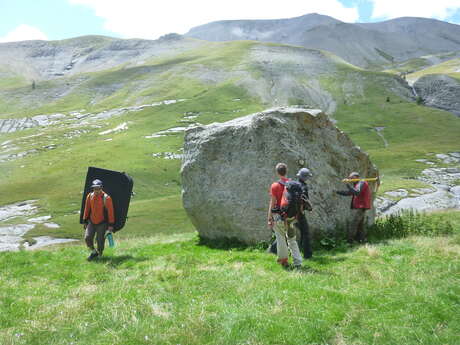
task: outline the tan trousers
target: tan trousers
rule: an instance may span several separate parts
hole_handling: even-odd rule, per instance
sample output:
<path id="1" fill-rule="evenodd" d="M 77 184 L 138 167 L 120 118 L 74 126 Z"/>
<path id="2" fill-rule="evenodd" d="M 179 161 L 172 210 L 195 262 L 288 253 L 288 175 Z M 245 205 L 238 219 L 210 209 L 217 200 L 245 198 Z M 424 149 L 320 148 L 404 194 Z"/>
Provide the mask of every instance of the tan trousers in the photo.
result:
<path id="1" fill-rule="evenodd" d="M 293 262 L 295 266 L 300 266 L 302 263 L 302 259 L 296 238 L 296 230 L 292 225 L 297 221 L 294 217 L 283 221 L 279 215 L 274 215 L 274 230 L 277 242 L 277 249 L 278 261 L 283 259 L 287 260 L 289 255 L 289 249 L 293 258 Z"/>

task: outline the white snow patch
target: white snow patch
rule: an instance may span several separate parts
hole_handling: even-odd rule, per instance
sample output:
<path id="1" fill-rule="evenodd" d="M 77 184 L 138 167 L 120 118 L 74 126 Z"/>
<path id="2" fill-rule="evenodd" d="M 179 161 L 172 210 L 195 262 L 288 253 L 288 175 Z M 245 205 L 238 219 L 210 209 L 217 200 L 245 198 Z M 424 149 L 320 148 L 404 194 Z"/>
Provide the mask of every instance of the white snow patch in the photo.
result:
<path id="1" fill-rule="evenodd" d="M 27 117 L 16 119 L 0 119 L 0 133 L 9 133 L 39 126 L 48 126 L 61 123 L 63 119 L 68 119 L 72 121 L 78 121 L 75 126 L 89 125 L 93 122 L 108 119 L 115 116 L 119 116 L 129 112 L 137 112 L 145 109 L 143 108 L 174 104 L 180 102 L 186 101 L 186 99 L 179 99 L 177 100 L 166 100 L 149 104 L 105 110 L 99 113 L 94 114 L 90 113 L 83 113 L 84 110 L 69 112 L 69 116 L 60 113 L 47 115 L 38 115 L 31 117 Z M 67 124 L 67 127 L 72 126 Z"/>
<path id="2" fill-rule="evenodd" d="M 74 242 L 78 240 L 72 239 L 62 239 L 54 238 L 47 236 L 39 236 L 41 237 L 36 237 L 32 238 L 37 242 L 32 245 L 26 246 L 27 251 L 28 250 L 32 250 L 44 247 L 49 245 L 65 243 Z"/>
<path id="3" fill-rule="evenodd" d="M 154 138 L 164 137 L 167 135 L 157 134 L 153 134 L 149 136 L 145 136 L 145 138 L 149 139 Z"/>
<path id="4" fill-rule="evenodd" d="M 37 200 L 30 200 L 21 202 L 0 207 L 0 223 L 16 217 L 23 216 L 27 216 L 35 213 L 37 208 L 34 204 Z"/>
<path id="5" fill-rule="evenodd" d="M 34 228 L 36 224 L 20 224 L 18 225 L 14 225 L 4 226 L 0 227 L 0 251 L 15 251 L 19 250 L 21 243 L 23 239 L 22 236 L 30 230 Z"/>
<path id="6" fill-rule="evenodd" d="M 128 129 L 128 125 L 127 122 L 123 122 L 123 123 L 116 127 L 112 129 L 104 131 L 99 133 L 99 135 L 104 135 L 112 133 L 120 132 Z"/>
<path id="7" fill-rule="evenodd" d="M 399 190 L 390 191 L 385 193 L 385 195 L 387 195 L 391 197 L 404 197 L 408 196 L 408 191 L 404 189 L 397 189 Z"/>
<path id="8" fill-rule="evenodd" d="M 51 215 L 46 215 L 48 216 L 44 216 L 32 218 L 28 219 L 28 222 L 37 223 L 42 223 L 50 219 L 51 219 Z"/>
<path id="9" fill-rule="evenodd" d="M 48 228 L 52 228 L 56 229 L 61 227 L 58 224 L 50 222 L 46 223 L 43 224 L 43 225 Z"/>
<path id="10" fill-rule="evenodd" d="M 181 159 L 183 158 L 183 154 L 174 153 L 170 152 L 162 152 L 160 153 L 156 153 L 151 155 L 155 158 L 173 159 Z"/>
<path id="11" fill-rule="evenodd" d="M 28 218 L 28 224 L 16 224 L 14 225 L 8 224 L 0 226 L 0 251 L 18 251 L 24 241 L 23 236 L 35 227 L 37 223 L 44 223 L 44 226 L 51 228 L 59 228 L 58 224 L 51 222 L 45 222 L 51 218 L 50 214 L 46 216 Z M 0 207 L 0 222 L 5 222 L 11 219 L 22 216 L 30 216 L 36 213 L 37 207 L 34 205 L 37 200 L 30 200 L 21 202 Z M 28 247 L 32 249 L 45 246 L 46 245 L 76 241 L 73 239 L 56 239 L 46 236 L 36 237 L 37 244 Z"/>
<path id="12" fill-rule="evenodd" d="M 186 127 L 176 127 L 161 131 L 158 132 L 148 136 L 145 136 L 146 139 L 161 137 L 166 136 L 170 134 L 175 134 L 183 132 L 188 129 L 196 127 L 200 125 L 199 123 L 190 124 L 190 125 Z"/>
<path id="13" fill-rule="evenodd" d="M 2 236 L 22 236 L 30 230 L 34 228 L 36 226 L 33 224 L 19 224 L 17 225 L 12 225 L 4 226 L 0 227 L 0 242 Z"/>
<path id="14" fill-rule="evenodd" d="M 436 210 L 445 209 L 457 208 L 459 205 L 458 201 L 454 198 L 452 194 L 445 190 L 439 188 L 436 192 L 432 193 L 424 194 L 424 195 L 411 198 L 405 198 L 400 201 L 388 211 L 384 214 L 392 214 L 397 213 L 403 210 L 415 210 L 419 212 L 422 211 L 432 211 Z"/>

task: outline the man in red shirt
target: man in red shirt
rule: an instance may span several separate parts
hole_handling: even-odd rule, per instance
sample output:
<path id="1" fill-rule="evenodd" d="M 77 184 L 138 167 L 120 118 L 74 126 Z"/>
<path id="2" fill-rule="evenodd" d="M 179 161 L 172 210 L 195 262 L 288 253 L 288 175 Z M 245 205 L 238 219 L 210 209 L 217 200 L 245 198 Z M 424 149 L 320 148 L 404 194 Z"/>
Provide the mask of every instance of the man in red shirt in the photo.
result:
<path id="1" fill-rule="evenodd" d="M 290 180 L 286 177 L 287 171 L 287 165 L 283 163 L 278 163 L 275 168 L 280 180 L 272 184 L 269 191 L 270 199 L 268 213 L 268 226 L 274 230 L 277 242 L 277 248 L 278 262 L 285 268 L 289 267 L 288 258 L 289 253 L 288 249 L 290 249 L 294 263 L 294 267 L 300 268 L 302 263 L 302 259 L 296 239 L 296 232 L 292 225 L 296 219 L 295 217 L 285 219 L 278 213 L 274 213 L 273 210 L 279 210 L 281 206 L 281 202 L 285 187 L 285 183 Z"/>
<path id="2" fill-rule="evenodd" d="M 97 257 L 102 255 L 104 248 L 106 231 L 111 232 L 115 223 L 114 210 L 112 200 L 110 196 L 102 190 L 103 185 L 101 180 L 97 179 L 92 182 L 93 192 L 89 193 L 86 198 L 84 214 L 83 216 L 85 233 L 85 241 L 91 252 L 87 260 L 90 261 Z M 97 233 L 97 251 L 94 247 L 94 238 Z"/>
<path id="3" fill-rule="evenodd" d="M 346 184 L 348 191 L 336 191 L 337 194 L 344 196 L 352 196 L 351 207 L 353 213 L 353 217 L 348 230 L 348 242 L 352 242 L 355 240 L 359 242 L 363 242 L 366 240 L 365 221 L 365 210 L 371 209 L 372 199 L 371 190 L 367 181 L 360 180 L 360 176 L 358 172 L 352 172 L 348 177 L 348 179 L 355 179 L 359 180 L 351 184 Z"/>

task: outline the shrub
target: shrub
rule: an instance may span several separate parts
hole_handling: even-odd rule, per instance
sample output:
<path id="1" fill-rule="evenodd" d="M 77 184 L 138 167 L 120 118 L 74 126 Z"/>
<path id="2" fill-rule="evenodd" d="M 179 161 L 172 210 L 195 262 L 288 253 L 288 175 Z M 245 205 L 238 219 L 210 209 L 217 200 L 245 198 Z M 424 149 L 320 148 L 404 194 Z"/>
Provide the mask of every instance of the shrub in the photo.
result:
<path id="1" fill-rule="evenodd" d="M 437 216 L 420 213 L 411 210 L 391 215 L 376 220 L 375 224 L 369 228 L 368 233 L 369 239 L 376 240 L 395 238 L 404 238 L 412 235 L 433 236 L 445 235 L 453 233 L 453 225 L 447 220 Z"/>

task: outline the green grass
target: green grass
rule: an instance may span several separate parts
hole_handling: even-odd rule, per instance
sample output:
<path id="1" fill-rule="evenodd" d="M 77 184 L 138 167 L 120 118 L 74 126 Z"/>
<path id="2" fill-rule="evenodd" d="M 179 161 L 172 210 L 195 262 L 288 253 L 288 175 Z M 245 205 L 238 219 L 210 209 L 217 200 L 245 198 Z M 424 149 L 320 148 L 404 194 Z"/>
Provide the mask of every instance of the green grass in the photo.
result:
<path id="1" fill-rule="evenodd" d="M 447 112 L 422 106 L 404 100 L 390 92 L 382 93 L 382 88 L 368 72 L 364 73 L 363 97 L 356 97 L 349 103 L 338 102 L 339 106 L 337 111 L 333 116 L 338 122 L 338 127 L 346 132 L 354 142 L 370 154 L 371 159 L 378 167 L 383 178 L 385 189 L 390 190 L 400 188 L 420 188 L 419 183 L 413 181 L 427 165 L 415 161 L 416 159 L 425 158 L 428 153 L 442 153 L 456 151 L 458 147 L 458 134 L 460 130 L 460 122 L 457 117 Z M 382 133 L 389 144 L 386 148 L 383 141 L 377 134 L 375 127 L 385 127 Z M 390 102 L 386 102 L 386 97 L 390 95 Z M 341 99 L 339 94 L 336 98 Z"/>
<path id="2" fill-rule="evenodd" d="M 144 104 L 166 99 L 176 99 L 180 94 L 182 98 L 188 98 L 205 91 L 210 87 L 189 76 L 194 74 L 198 75 L 202 73 L 201 69 L 208 70 L 229 71 L 245 61 L 251 47 L 257 43 L 246 41 L 242 42 L 207 43 L 189 51 L 170 56 L 153 59 L 140 66 L 132 66 L 125 64 L 109 69 L 97 72 L 83 73 L 75 76 L 59 78 L 46 81 L 37 81 L 35 90 L 31 91 L 31 85 L 15 84 L 8 80 L 0 82 L 0 117 L 11 118 L 72 111 L 83 109 L 90 112 L 94 112 L 137 104 Z M 93 40 L 98 37 L 87 37 L 83 39 Z M 61 97 L 55 98 L 55 94 L 61 94 Z M 107 40 L 102 37 L 102 44 Z"/>
<path id="3" fill-rule="evenodd" d="M 242 89 L 235 86 L 231 83 L 223 83 L 214 88 L 202 87 L 200 93 L 195 87 L 186 92 L 181 93 L 187 86 L 186 79 L 178 78 L 173 99 L 188 98 L 184 102 L 144 109 L 143 111 L 130 113 L 98 123 L 104 127 L 96 129 L 87 126 L 79 129 L 85 129 L 89 132 L 75 139 L 68 139 L 63 136 L 69 130 L 59 127 L 50 127 L 46 129 L 34 129 L 4 135 L 1 140 L 15 140 L 21 143 L 22 150 L 40 148 L 39 152 L 11 162 L 2 163 L 2 176 L 0 188 L 9 192 L 0 194 L 0 205 L 26 200 L 38 200 L 39 215 L 51 214 L 54 221 L 62 226 L 58 229 L 50 229 L 40 226 L 28 233 L 28 237 L 39 235 L 77 238 L 81 237 L 81 226 L 77 224 L 82 195 L 81 194 L 88 165 L 126 172 L 135 180 L 134 188 L 135 194 L 130 211 L 130 217 L 136 219 L 128 222 L 126 233 L 132 236 L 146 236 L 159 233 L 190 231 L 192 227 L 186 217 L 180 199 L 180 160 L 169 160 L 151 157 L 156 152 L 178 152 L 183 144 L 183 134 L 179 133 L 165 137 L 150 139 L 144 137 L 172 127 L 185 126 L 180 121 L 186 112 L 191 111 L 200 113 L 199 122 L 205 124 L 217 121 L 226 121 L 261 109 L 257 102 Z M 115 127 L 124 122 L 128 122 L 128 131 L 106 135 L 98 135 L 101 131 Z M 51 144 L 57 145 L 55 150 L 47 150 L 42 147 Z M 23 137 L 39 133 L 45 133 L 38 137 L 23 139 Z M 110 142 L 103 141 L 108 138 L 113 138 Z M 235 108 L 242 111 L 234 112 Z M 234 102 L 237 97 L 240 101 Z"/>
<path id="4" fill-rule="evenodd" d="M 406 189 L 410 193 L 415 189 L 425 188 L 429 188 L 435 191 L 432 186 L 421 181 L 410 178 L 401 178 L 393 176 L 388 176 L 384 175 L 380 176 L 382 180 L 378 190 L 378 195 L 382 195 L 387 192 L 392 191 L 399 189 Z M 401 197 L 392 198 L 387 195 L 385 197 L 396 200 L 400 200 Z"/>
<path id="5" fill-rule="evenodd" d="M 85 109 L 91 112 L 169 99 L 187 99 L 180 103 L 149 108 L 100 122 L 101 128 L 81 127 L 88 132 L 70 140 L 64 136 L 69 130 L 60 127 L 38 128 L 2 135 L 0 141 L 15 140 L 23 150 L 38 148 L 38 152 L 14 161 L 0 163 L 0 205 L 31 199 L 38 199 L 38 216 L 51 214 L 60 229 L 50 229 L 38 224 L 25 238 L 43 235 L 81 239 L 84 231 L 78 222 L 84 181 L 88 165 L 123 171 L 134 177 L 134 195 L 125 229 L 116 234 L 117 248 L 107 250 L 105 258 L 88 264 L 83 244 L 60 246 L 34 252 L 0 253 L 0 344 L 336 344 L 456 344 L 460 326 L 457 315 L 459 303 L 460 212 L 447 212 L 433 216 L 452 221 L 454 234 L 444 237 L 413 237 L 354 247 L 341 247 L 333 251 L 318 251 L 301 272 L 286 272 L 277 266 L 273 257 L 256 248 L 223 251 L 199 245 L 194 230 L 183 209 L 180 197 L 180 161 L 151 157 L 157 152 L 177 152 L 183 145 L 183 134 L 150 139 L 144 137 L 169 128 L 185 125 L 180 122 L 186 112 L 197 112 L 201 124 L 225 121 L 262 110 L 261 100 L 254 98 L 231 77 L 211 83 L 191 77 L 209 69 L 223 71 L 245 68 L 254 76 L 263 77 L 245 64 L 253 41 L 209 44 L 179 56 L 155 59 L 137 67 L 122 66 L 111 70 L 37 83 L 37 90 L 50 93 L 64 83 L 75 85 L 71 93 L 59 100 L 28 105 L 24 100 L 31 94 L 29 86 L 5 82 L 0 102 L 2 117 L 13 117 Z M 451 114 L 406 101 L 391 92 L 393 78 L 387 74 L 361 70 L 325 53 L 337 63 L 334 76 L 320 76 L 321 86 L 333 95 L 338 105 L 334 118 L 353 141 L 367 151 L 380 170 L 383 181 L 379 193 L 401 188 L 412 189 L 427 186 L 414 179 L 427 165 L 414 161 L 431 153 L 458 151 L 459 120 Z M 97 134 L 125 122 L 129 123 L 127 131 L 106 135 Z M 384 126 L 383 134 L 390 145 L 386 148 L 374 129 Z M 353 92 L 345 93 L 343 85 L 346 80 L 356 82 Z M 14 225 L 26 221 L 21 216 L 8 222 Z M 89 41 L 95 39 L 103 45 L 107 39 L 88 37 Z M 299 75 L 300 82 L 308 84 L 308 78 Z M 44 149 L 50 143 L 58 146 L 52 150 Z M 14 96 L 5 100 L 5 93 Z M 39 137 L 24 137 L 41 133 Z"/>
<path id="6" fill-rule="evenodd" d="M 7 345 L 21 344 L 229 344 L 457 344 L 460 325 L 457 315 L 459 303 L 460 246 L 455 237 L 417 237 L 349 248 L 344 251 L 316 252 L 313 260 L 308 261 L 300 272 L 282 270 L 275 262 L 275 257 L 257 249 L 235 250 L 220 250 L 198 245 L 194 234 L 161 236 L 135 240 L 123 240 L 116 237 L 117 247 L 108 250 L 105 257 L 91 264 L 85 261 L 87 253 L 83 246 L 69 246 L 33 252 L 0 253 L 1 280 L 0 291 L 0 343 Z"/>
<path id="7" fill-rule="evenodd" d="M 421 57 L 422 58 L 416 58 L 410 59 L 401 63 L 394 64 L 390 66 L 389 66 L 384 70 L 385 72 L 397 74 L 401 72 L 411 72 L 419 70 L 431 66 L 431 64 L 429 60 L 425 58 Z"/>
<path id="8" fill-rule="evenodd" d="M 10 77 L 0 77 L 0 88 L 3 89 L 8 89 L 20 87 L 28 83 L 25 79 L 20 76 L 12 76 Z M 29 88 L 32 88 L 32 83 L 29 83 Z"/>
<path id="9" fill-rule="evenodd" d="M 380 171 L 382 183 L 379 193 L 401 188 L 410 189 L 428 187 L 415 179 L 428 166 L 415 160 L 422 158 L 426 158 L 428 153 L 444 153 L 458 150 L 458 133 L 460 133 L 460 122 L 457 117 L 447 112 L 422 106 L 405 100 L 391 92 L 391 80 L 383 73 L 364 71 L 354 71 L 341 67 L 335 77 L 322 78 L 322 86 L 333 94 L 338 106 L 337 110 L 332 116 L 338 121 L 337 126 L 348 134 L 355 143 L 367 152 Z M 347 80 L 355 80 L 357 85 L 362 84 L 362 90 L 350 99 L 342 90 L 342 84 Z M 388 143 L 387 148 L 381 137 L 377 135 L 376 127 L 385 127 L 382 133 Z M 388 96 L 391 102 L 386 102 Z M 388 87 L 385 91 L 384 85 Z"/>
<path id="10" fill-rule="evenodd" d="M 456 58 L 438 64 L 421 70 L 407 75 L 407 79 L 412 80 L 416 80 L 425 75 L 432 74 L 447 74 L 453 77 L 453 78 L 460 79 L 460 58 Z"/>
<path id="11" fill-rule="evenodd" d="M 153 60 L 141 66 L 131 68 L 124 66 L 105 71 L 85 74 L 68 79 L 73 84 L 78 77 L 84 80 L 72 93 L 56 102 L 37 107 L 33 112 L 42 113 L 85 109 L 94 111 L 167 99 L 186 99 L 185 102 L 146 109 L 101 122 L 102 128 L 82 127 L 89 132 L 77 138 L 65 139 L 66 128 L 56 127 L 30 130 L 2 135 L 2 141 L 13 139 L 20 143 L 22 150 L 38 148 L 39 152 L 18 160 L 1 164 L 2 172 L 0 188 L 7 193 L 0 193 L 0 205 L 31 199 L 39 200 L 39 215 L 51 214 L 54 220 L 62 226 L 59 230 L 37 227 L 29 234 L 81 238 L 81 228 L 76 222 L 81 200 L 81 190 L 88 165 L 127 172 L 134 178 L 136 195 L 130 212 L 152 208 L 151 218 L 146 211 L 141 211 L 137 221 L 128 223 L 126 233 L 141 236 L 154 232 L 162 233 L 174 230 L 178 224 L 189 230 L 180 201 L 180 161 L 151 157 L 156 152 L 178 152 L 183 143 L 183 134 L 178 134 L 149 140 L 144 137 L 165 129 L 184 125 L 180 120 L 188 111 L 200 114 L 197 121 L 206 124 L 217 121 L 221 122 L 262 110 L 260 100 L 252 97 L 247 90 L 237 86 L 238 80 L 230 78 L 222 82 L 208 83 L 191 77 L 193 71 L 200 71 L 205 66 L 210 69 L 225 70 L 245 67 L 248 52 L 255 42 L 233 42 L 206 45 L 178 56 Z M 332 76 L 325 75 L 320 78 L 321 86 L 332 94 L 338 105 L 338 109 L 334 116 L 340 128 L 350 135 L 354 142 L 370 153 L 372 159 L 380 169 L 383 182 L 380 192 L 401 188 L 413 189 L 426 186 L 414 180 L 426 166 L 415 161 L 430 152 L 441 153 L 458 150 L 457 142 L 460 125 L 458 118 L 445 112 L 424 107 L 406 101 L 391 93 L 393 78 L 387 74 L 365 71 L 344 63 L 330 54 L 324 54 L 327 59 L 335 61 L 336 73 Z M 117 84 L 113 92 L 100 97 L 99 102 L 92 105 L 88 103 L 94 90 Z M 101 136 L 98 132 L 115 127 L 123 122 L 128 122 L 129 129 L 124 132 Z M 52 89 L 67 79 L 60 78 L 53 81 L 37 84 L 37 89 Z M 390 146 L 386 149 L 374 130 L 375 126 L 385 126 L 383 133 Z M 351 80 L 356 82 L 356 89 L 351 95 L 344 93 L 342 84 Z M 178 218 L 170 224 L 158 221 L 163 213 L 176 214 Z M 47 150 L 42 147 L 56 143 L 56 150 Z M 37 138 L 22 139 L 24 136 L 45 133 Z M 167 200 L 162 208 L 156 207 L 162 200 Z M 298 80 L 308 84 L 308 78 Z M 386 102 L 387 96 L 391 96 L 391 102 Z M 24 112 L 18 112 L 16 116 L 23 116 Z"/>

